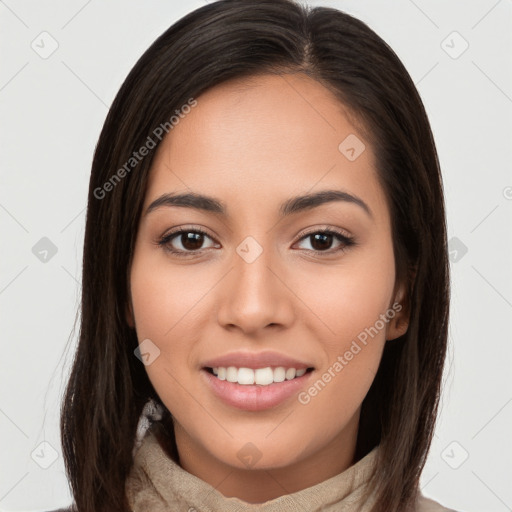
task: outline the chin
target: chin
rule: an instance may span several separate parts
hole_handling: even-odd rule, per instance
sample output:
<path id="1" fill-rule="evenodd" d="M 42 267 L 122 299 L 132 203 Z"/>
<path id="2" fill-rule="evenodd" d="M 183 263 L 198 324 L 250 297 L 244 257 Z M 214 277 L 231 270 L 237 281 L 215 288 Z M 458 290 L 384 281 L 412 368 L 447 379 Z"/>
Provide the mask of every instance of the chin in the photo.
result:
<path id="1" fill-rule="evenodd" d="M 248 469 L 261 470 L 283 468 L 295 463 L 304 456 L 303 450 L 298 450 L 297 446 L 311 445 L 309 441 L 302 439 L 298 439 L 292 436 L 281 437 L 277 436 L 271 440 L 272 435 L 266 438 L 267 434 L 266 432 L 253 436 L 244 436 L 243 439 L 239 438 L 234 438 L 220 450 L 218 444 L 214 446 L 206 446 L 206 449 L 216 458 L 225 464 L 240 469 Z"/>

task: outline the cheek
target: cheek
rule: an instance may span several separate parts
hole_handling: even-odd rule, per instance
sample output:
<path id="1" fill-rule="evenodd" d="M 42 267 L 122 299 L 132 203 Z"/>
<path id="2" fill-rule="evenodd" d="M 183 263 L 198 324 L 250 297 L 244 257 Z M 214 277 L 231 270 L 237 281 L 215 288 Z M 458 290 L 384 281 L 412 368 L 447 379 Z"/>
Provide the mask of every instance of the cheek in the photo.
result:
<path id="1" fill-rule="evenodd" d="M 131 292 L 132 302 L 138 335 L 151 338 L 153 335 L 157 340 L 173 332 L 179 323 L 179 318 L 186 319 L 187 314 L 200 299 L 200 290 L 191 283 L 185 283 L 178 273 L 172 275 L 157 266 L 150 266 L 151 271 L 134 266 L 131 279 Z"/>
<path id="2" fill-rule="evenodd" d="M 304 297 L 307 305 L 319 322 L 310 325 L 311 335 L 322 333 L 322 337 L 326 350 L 333 353 L 343 349 L 344 345 L 375 324 L 381 314 L 386 312 L 393 300 L 392 294 L 395 282 L 395 268 L 393 251 L 391 243 L 376 244 L 379 248 L 364 250 L 347 254 L 338 267 L 319 266 L 317 270 L 297 273 L 301 277 L 295 284 L 299 297 Z M 386 337 L 383 329 L 382 337 Z"/>
<path id="3" fill-rule="evenodd" d="M 204 302 L 205 293 L 214 286 L 215 282 L 211 269 L 208 265 L 194 266 L 171 264 L 162 249 L 139 248 L 135 254 L 130 276 L 131 296 L 137 332 L 140 340 L 147 338 L 158 340 L 163 344 L 160 350 L 167 350 L 167 346 L 171 340 L 182 340 L 183 336 L 176 336 L 181 332 L 194 333 L 198 328 L 197 322 L 201 321 L 201 312 L 204 308 Z"/>
<path id="4" fill-rule="evenodd" d="M 203 298 L 207 290 L 213 286 L 212 276 L 198 275 L 198 269 L 194 270 L 194 275 L 184 267 L 172 267 L 162 258 L 144 254 L 139 258 L 135 256 L 131 272 L 131 296 L 136 329 L 139 342 L 148 339 L 158 348 L 159 356 L 145 368 L 152 383 L 158 393 L 164 398 L 166 394 L 175 397 L 180 395 L 178 382 L 184 382 L 190 369 L 190 362 L 196 346 L 196 341 L 204 329 L 202 322 L 209 318 L 204 309 L 206 302 Z"/>
<path id="5" fill-rule="evenodd" d="M 316 379 L 297 399 L 303 407 L 304 425 L 312 423 L 305 420 L 314 416 L 335 430 L 358 410 L 374 379 L 386 340 L 386 326 L 395 313 L 389 306 L 392 301 L 395 276 L 392 246 L 383 244 L 379 253 L 359 253 L 357 259 L 346 258 L 341 269 L 335 272 L 323 270 L 303 281 L 302 296 L 308 297 L 307 302 L 309 307 L 321 321 L 310 325 L 310 335 L 318 338 L 319 326 L 323 324 L 321 341 L 324 354 L 322 367 L 317 373 Z"/>
<path id="6" fill-rule="evenodd" d="M 191 400 L 189 393 L 196 394 L 195 390 L 189 389 L 190 373 L 189 362 L 201 329 L 198 324 L 201 320 L 201 297 L 204 293 L 204 280 L 201 287 L 195 279 L 185 279 L 181 269 L 170 273 L 169 265 L 157 263 L 149 264 L 141 262 L 140 266 L 135 259 L 131 275 L 131 289 L 133 310 L 139 343 L 146 339 L 150 339 L 159 354 L 145 369 L 151 384 L 163 402 L 173 415 L 181 421 L 186 421 L 190 411 Z M 195 418 L 201 413 L 191 414 Z"/>

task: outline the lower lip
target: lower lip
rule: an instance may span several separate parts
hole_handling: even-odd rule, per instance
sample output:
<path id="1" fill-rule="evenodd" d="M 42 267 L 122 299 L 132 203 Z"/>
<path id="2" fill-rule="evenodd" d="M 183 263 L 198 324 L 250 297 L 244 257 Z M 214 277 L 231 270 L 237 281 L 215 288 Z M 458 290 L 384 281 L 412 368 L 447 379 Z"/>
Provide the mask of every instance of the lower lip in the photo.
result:
<path id="1" fill-rule="evenodd" d="M 207 384 L 215 395 L 229 405 L 243 410 L 252 411 L 259 411 L 271 408 L 279 405 L 300 391 L 305 385 L 313 372 L 307 372 L 303 376 L 277 383 L 273 383 L 267 386 L 255 385 L 241 385 L 237 383 L 232 383 L 225 380 L 221 380 L 203 368 L 201 372 L 206 380 Z"/>

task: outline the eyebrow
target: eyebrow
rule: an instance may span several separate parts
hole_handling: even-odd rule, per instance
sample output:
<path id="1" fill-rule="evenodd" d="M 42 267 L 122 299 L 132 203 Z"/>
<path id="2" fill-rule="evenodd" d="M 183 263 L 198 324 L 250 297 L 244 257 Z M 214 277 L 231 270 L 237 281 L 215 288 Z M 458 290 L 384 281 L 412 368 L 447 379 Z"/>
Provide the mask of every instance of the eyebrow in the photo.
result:
<path id="1" fill-rule="evenodd" d="M 368 205 L 360 198 L 347 192 L 336 190 L 325 190 L 319 192 L 293 197 L 284 202 L 279 208 L 279 212 L 282 217 L 317 207 L 324 204 L 335 202 L 347 202 L 360 206 L 370 217 L 374 217 Z M 177 194 L 165 193 L 153 201 L 148 207 L 144 215 L 146 215 L 161 207 L 185 207 L 223 215 L 227 215 L 227 209 L 223 202 L 213 197 L 195 193 L 189 193 Z"/>

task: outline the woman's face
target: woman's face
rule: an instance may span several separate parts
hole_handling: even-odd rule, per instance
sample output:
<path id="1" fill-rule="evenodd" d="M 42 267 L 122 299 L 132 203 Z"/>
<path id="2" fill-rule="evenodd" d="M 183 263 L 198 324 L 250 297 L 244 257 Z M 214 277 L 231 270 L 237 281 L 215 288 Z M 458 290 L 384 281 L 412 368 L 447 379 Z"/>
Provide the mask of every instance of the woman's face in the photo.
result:
<path id="1" fill-rule="evenodd" d="M 385 342 L 402 334 L 408 326 L 395 287 L 395 269 L 390 218 L 385 196 L 377 178 L 373 152 L 358 129 L 349 122 L 339 101 L 319 83 L 301 74 L 280 76 L 264 75 L 248 81 L 230 81 L 207 91 L 164 139 L 153 163 L 138 232 L 130 278 L 131 302 L 129 317 L 147 359 L 146 371 L 158 395 L 174 417 L 176 435 L 182 466 L 224 464 L 238 469 L 291 467 L 307 460 L 352 462 L 361 404 L 375 376 Z M 293 369 L 309 371 L 292 379 Z M 175 200 L 180 194 L 194 195 L 179 201 Z M 337 193 L 316 196 L 325 190 Z"/>

